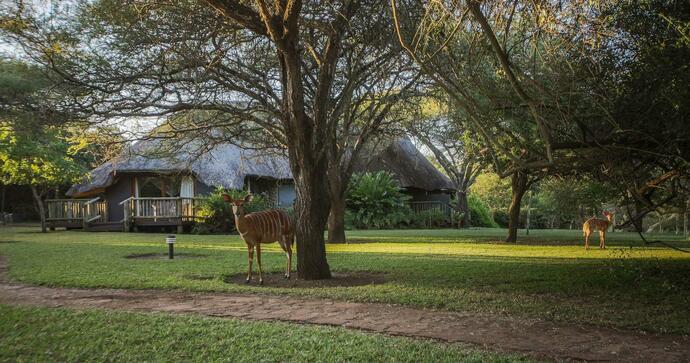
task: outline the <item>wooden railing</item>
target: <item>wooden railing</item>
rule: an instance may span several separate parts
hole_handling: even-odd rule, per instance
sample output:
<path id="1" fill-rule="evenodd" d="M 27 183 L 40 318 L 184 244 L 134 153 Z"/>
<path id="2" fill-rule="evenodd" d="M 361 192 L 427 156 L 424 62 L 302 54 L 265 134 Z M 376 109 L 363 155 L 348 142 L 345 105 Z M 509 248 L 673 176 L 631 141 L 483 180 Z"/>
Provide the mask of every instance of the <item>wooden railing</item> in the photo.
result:
<path id="1" fill-rule="evenodd" d="M 124 206 L 124 218 L 123 222 L 127 224 L 137 220 L 161 220 L 173 218 L 178 218 L 186 221 L 196 219 L 196 209 L 198 205 L 199 198 L 167 197 L 130 197 L 119 203 Z"/>
<path id="2" fill-rule="evenodd" d="M 448 204 L 444 202 L 440 201 L 420 201 L 418 202 L 409 202 L 410 207 L 415 214 L 432 210 L 440 211 L 440 212 L 449 217 L 451 217 L 454 209 Z"/>
<path id="3" fill-rule="evenodd" d="M 50 199 L 46 200 L 46 204 L 48 213 L 47 221 L 57 224 L 80 224 L 84 227 L 89 223 L 107 221 L 107 202 L 98 198 L 91 199 Z"/>
<path id="4" fill-rule="evenodd" d="M 79 221 L 83 220 L 83 206 L 90 200 L 86 199 L 47 199 L 46 203 L 48 214 L 47 221 Z"/>
<path id="5" fill-rule="evenodd" d="M 421 201 L 417 202 L 409 202 L 409 205 L 415 215 L 427 217 L 429 225 L 433 225 L 436 227 L 451 225 L 458 221 L 462 218 L 462 213 L 455 207 L 443 201 Z M 440 221 L 434 215 L 438 216 L 438 214 L 442 215 L 445 221 Z M 432 211 L 435 213 L 427 213 Z"/>
<path id="6" fill-rule="evenodd" d="M 100 198 L 95 198 L 87 201 L 83 206 L 83 222 L 85 226 L 89 223 L 94 222 L 103 222 L 107 221 L 107 202 L 104 200 L 100 200 Z"/>

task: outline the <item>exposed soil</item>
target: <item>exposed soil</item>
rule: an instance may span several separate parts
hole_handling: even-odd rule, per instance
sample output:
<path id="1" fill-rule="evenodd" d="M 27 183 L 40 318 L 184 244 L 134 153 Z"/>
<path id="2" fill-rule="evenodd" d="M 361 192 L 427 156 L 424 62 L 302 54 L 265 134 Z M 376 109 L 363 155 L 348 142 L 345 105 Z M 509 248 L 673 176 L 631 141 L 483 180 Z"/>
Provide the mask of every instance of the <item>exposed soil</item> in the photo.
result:
<path id="1" fill-rule="evenodd" d="M 492 350 L 523 353 L 537 358 L 564 361 L 676 362 L 690 362 L 690 338 L 686 336 L 651 334 L 591 326 L 558 323 L 483 314 L 427 310 L 381 304 L 344 302 L 327 299 L 306 299 L 283 296 L 235 294 L 195 293 L 176 291 L 150 290 L 56 288 L 28 285 L 9 282 L 7 276 L 7 261 L 0 255 L 0 304 L 17 304 L 49 307 L 94 308 L 148 312 L 160 312 L 207 315 L 222 318 L 235 318 L 255 320 L 275 320 L 307 324 L 329 325 L 416 338 L 428 338 L 450 343 L 460 342 L 473 344 Z"/>
<path id="2" fill-rule="evenodd" d="M 129 259 L 169 259 L 167 253 L 143 253 L 141 254 L 132 254 L 124 256 L 124 258 Z M 200 258 L 207 257 L 207 256 L 202 254 L 188 253 L 174 253 L 174 259 Z"/>
<path id="3" fill-rule="evenodd" d="M 349 272 L 347 273 L 333 273 L 332 278 L 328 280 L 307 280 L 297 279 L 295 275 L 289 279 L 285 279 L 282 273 L 263 273 L 264 286 L 288 288 L 312 288 L 335 287 L 348 287 L 378 284 L 384 283 L 384 273 L 362 272 Z M 238 274 L 225 276 L 223 279 L 226 283 L 237 284 L 246 284 L 246 274 Z M 259 285 L 259 280 L 258 273 L 254 272 L 250 285 Z"/>

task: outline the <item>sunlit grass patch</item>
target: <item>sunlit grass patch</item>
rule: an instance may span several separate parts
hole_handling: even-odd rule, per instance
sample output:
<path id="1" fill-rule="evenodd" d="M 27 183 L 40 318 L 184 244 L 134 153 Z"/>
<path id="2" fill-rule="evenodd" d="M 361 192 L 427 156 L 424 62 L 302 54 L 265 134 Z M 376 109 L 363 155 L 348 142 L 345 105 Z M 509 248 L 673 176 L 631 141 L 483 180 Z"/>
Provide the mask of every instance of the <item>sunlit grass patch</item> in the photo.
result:
<path id="1" fill-rule="evenodd" d="M 642 247 L 630 234 L 614 233 L 608 250 L 585 249 L 573 231 L 532 231 L 530 244 L 500 244 L 503 230 L 351 231 L 347 235 L 359 243 L 327 246 L 329 264 L 334 272 L 370 272 L 384 275 L 382 284 L 346 287 L 290 288 L 226 283 L 225 277 L 246 272 L 246 247 L 238 235 L 218 236 L 178 235 L 176 252 L 204 257 L 172 260 L 160 259 L 127 259 L 127 255 L 166 253 L 165 234 L 145 233 L 91 233 L 76 231 L 42 234 L 28 228 L 0 229 L 0 239 L 18 243 L 0 243 L 0 253 L 9 257 L 11 278 L 29 283 L 57 286 L 174 289 L 247 293 L 267 293 L 398 304 L 419 307 L 501 314 L 665 332 L 690 333 L 690 286 L 686 283 L 690 272 L 690 255 L 663 247 Z M 276 243 L 264 248 L 264 272 L 282 272 L 286 258 Z M 675 236 L 662 236 L 679 246 L 690 246 Z"/>

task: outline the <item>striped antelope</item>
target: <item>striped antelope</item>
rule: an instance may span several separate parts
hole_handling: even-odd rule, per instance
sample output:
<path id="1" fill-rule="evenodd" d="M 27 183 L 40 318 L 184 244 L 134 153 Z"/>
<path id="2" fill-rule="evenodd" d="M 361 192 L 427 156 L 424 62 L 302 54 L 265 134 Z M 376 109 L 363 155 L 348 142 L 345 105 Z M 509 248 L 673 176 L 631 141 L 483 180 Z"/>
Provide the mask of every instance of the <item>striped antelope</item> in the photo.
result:
<path id="1" fill-rule="evenodd" d="M 243 199 L 233 200 L 231 196 L 223 193 L 223 197 L 226 202 L 231 203 L 237 229 L 248 248 L 248 262 L 249 264 L 246 282 L 249 283 L 251 279 L 254 250 L 256 248 L 259 273 L 259 283 L 263 284 L 261 260 L 261 243 L 272 243 L 278 241 L 280 245 L 285 252 L 287 257 L 287 265 L 284 277 L 289 280 L 291 269 L 292 247 L 294 240 L 294 234 L 290 219 L 286 212 L 277 209 L 254 213 L 245 214 L 244 204 L 251 202 L 253 196 L 250 194 Z"/>
<path id="2" fill-rule="evenodd" d="M 598 219 L 593 217 L 584 222 L 583 227 L 583 232 L 585 240 L 585 248 L 589 250 L 589 239 L 591 234 L 595 231 L 599 231 L 600 249 L 605 249 L 605 242 L 606 232 L 610 225 L 612 224 L 613 214 L 607 211 L 602 212 L 606 218 L 606 220 Z"/>

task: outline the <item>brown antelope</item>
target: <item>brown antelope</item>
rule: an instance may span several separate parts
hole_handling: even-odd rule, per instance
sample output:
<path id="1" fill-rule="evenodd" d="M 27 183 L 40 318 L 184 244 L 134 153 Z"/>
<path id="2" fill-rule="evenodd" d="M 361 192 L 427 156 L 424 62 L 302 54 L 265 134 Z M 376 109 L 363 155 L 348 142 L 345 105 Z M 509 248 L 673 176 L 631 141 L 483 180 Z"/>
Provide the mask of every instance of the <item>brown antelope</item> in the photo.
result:
<path id="1" fill-rule="evenodd" d="M 606 220 L 598 219 L 593 217 L 584 222 L 583 227 L 583 232 L 585 240 L 585 248 L 589 250 L 589 239 L 591 234 L 595 231 L 599 231 L 600 249 L 605 249 L 605 242 L 606 232 L 609 227 L 612 223 L 613 214 L 607 211 L 602 212 L 606 218 Z"/>
<path id="2" fill-rule="evenodd" d="M 280 245 L 285 252 L 287 257 L 287 266 L 284 278 L 290 279 L 292 250 L 292 245 L 294 242 L 294 235 L 292 226 L 289 217 L 285 211 L 277 209 L 254 213 L 245 214 L 244 204 L 251 202 L 253 196 L 250 194 L 243 199 L 233 200 L 231 196 L 223 194 L 224 201 L 231 203 L 237 229 L 248 248 L 248 262 L 249 264 L 246 282 L 249 283 L 251 279 L 254 250 L 256 247 L 257 255 L 257 260 L 259 271 L 259 283 L 263 284 L 261 260 L 261 243 L 272 243 L 278 241 Z"/>

